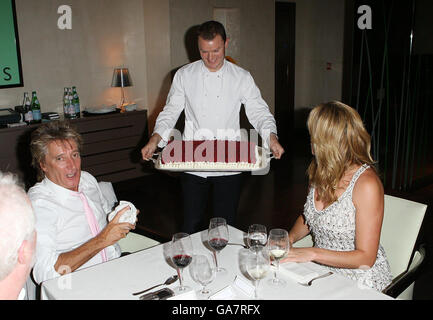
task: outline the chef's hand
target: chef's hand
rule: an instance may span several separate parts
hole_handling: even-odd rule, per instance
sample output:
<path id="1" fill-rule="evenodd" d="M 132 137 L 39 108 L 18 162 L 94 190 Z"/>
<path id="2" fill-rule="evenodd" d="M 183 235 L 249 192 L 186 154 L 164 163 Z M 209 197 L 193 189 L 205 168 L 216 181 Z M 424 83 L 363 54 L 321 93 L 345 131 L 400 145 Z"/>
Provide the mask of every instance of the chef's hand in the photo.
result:
<path id="1" fill-rule="evenodd" d="M 153 134 L 149 141 L 141 150 L 141 152 L 143 160 L 147 160 L 146 161 L 152 158 L 154 153 L 157 148 L 158 144 L 162 138 L 161 137 L 159 134 L 155 133 L 156 134 Z"/>
<path id="2" fill-rule="evenodd" d="M 271 133 L 270 137 L 270 141 L 269 146 L 270 144 L 270 149 L 276 159 L 280 159 L 284 152 L 285 152 L 283 147 L 280 144 L 275 134 Z"/>

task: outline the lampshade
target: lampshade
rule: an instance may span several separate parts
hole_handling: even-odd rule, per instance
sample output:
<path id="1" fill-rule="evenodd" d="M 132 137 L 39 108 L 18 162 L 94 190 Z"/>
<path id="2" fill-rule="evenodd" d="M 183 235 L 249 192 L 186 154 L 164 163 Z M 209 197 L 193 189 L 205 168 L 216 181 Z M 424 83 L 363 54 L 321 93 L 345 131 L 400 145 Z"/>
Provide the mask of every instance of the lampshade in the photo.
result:
<path id="1" fill-rule="evenodd" d="M 127 87 L 132 86 L 132 81 L 129 73 L 128 68 L 115 68 L 113 74 L 112 82 L 111 86 L 114 87 Z"/>

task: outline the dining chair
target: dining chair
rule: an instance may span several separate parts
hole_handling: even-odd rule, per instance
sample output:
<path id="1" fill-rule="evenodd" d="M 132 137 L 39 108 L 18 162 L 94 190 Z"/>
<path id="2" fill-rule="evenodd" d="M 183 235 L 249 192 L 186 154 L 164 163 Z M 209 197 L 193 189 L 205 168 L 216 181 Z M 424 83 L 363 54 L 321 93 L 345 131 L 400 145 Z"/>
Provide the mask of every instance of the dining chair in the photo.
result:
<path id="1" fill-rule="evenodd" d="M 160 242 L 148 237 L 142 235 L 135 232 L 130 231 L 125 238 L 121 239 L 117 242 L 121 249 L 122 253 L 126 252 L 131 253 L 146 249 L 154 246 L 160 244 Z M 118 202 L 114 189 L 111 182 L 100 181 L 98 183 L 102 193 L 109 202 L 112 207 Z"/>
<path id="2" fill-rule="evenodd" d="M 390 285 L 382 291 L 384 293 L 398 299 L 407 300 L 413 299 L 413 290 L 415 281 L 418 275 L 417 271 L 424 260 L 426 253 L 425 246 L 421 245 L 415 247 L 418 236 L 427 207 L 427 205 L 412 201 L 388 195 L 384 196 L 384 215 L 381 232 L 381 243 L 386 253 L 390 266 L 393 279 Z M 313 246 L 313 241 L 311 235 L 307 236 L 293 244 L 294 247 L 309 247 Z"/>

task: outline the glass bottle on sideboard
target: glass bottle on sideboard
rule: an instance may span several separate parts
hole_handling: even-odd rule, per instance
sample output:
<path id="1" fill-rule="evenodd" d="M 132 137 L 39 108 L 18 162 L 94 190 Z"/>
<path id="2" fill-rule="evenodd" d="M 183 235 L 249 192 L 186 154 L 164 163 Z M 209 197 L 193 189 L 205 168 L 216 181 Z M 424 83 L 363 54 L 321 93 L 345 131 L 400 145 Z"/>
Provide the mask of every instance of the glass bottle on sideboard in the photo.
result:
<path id="1" fill-rule="evenodd" d="M 69 117 L 70 119 L 74 119 L 76 118 L 75 107 L 73 101 L 73 95 L 72 90 L 70 87 L 68 90 L 69 108 Z"/>
<path id="2" fill-rule="evenodd" d="M 40 123 L 42 118 L 41 111 L 41 109 L 39 101 L 37 97 L 36 91 L 33 91 L 32 94 L 31 110 L 33 117 L 33 123 Z"/>
<path id="3" fill-rule="evenodd" d="M 65 87 L 64 90 L 63 102 L 64 116 L 67 119 L 74 119 L 76 118 L 75 111 L 75 107 L 72 103 L 72 96 L 71 89 L 67 87 Z"/>
<path id="4" fill-rule="evenodd" d="M 64 87 L 63 102 L 63 107 L 64 117 L 67 118 L 68 118 L 69 110 L 69 105 L 68 92 L 68 88 L 66 87 Z"/>
<path id="5" fill-rule="evenodd" d="M 75 111 L 76 118 L 80 118 L 80 102 L 78 94 L 75 86 L 73 86 L 72 89 L 73 99 L 72 101 Z"/>
<path id="6" fill-rule="evenodd" d="M 63 102 L 63 110 L 64 116 L 65 118 L 69 118 L 69 105 L 68 92 L 68 88 L 66 87 L 64 87 Z"/>
<path id="7" fill-rule="evenodd" d="M 28 124 L 30 124 L 33 120 L 33 115 L 31 109 L 31 103 L 29 97 L 28 92 L 25 92 L 24 95 L 23 105 L 24 115 L 24 121 Z"/>

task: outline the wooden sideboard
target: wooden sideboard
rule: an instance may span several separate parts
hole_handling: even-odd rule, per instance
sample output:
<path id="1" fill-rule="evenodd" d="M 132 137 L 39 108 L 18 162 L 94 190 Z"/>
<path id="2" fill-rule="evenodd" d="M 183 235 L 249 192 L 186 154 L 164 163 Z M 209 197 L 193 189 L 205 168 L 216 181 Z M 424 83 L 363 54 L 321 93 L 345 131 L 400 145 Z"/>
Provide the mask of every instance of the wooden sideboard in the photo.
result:
<path id="1" fill-rule="evenodd" d="M 142 110 L 123 113 L 118 113 L 78 118 L 80 119 L 69 120 L 73 127 L 83 136 L 83 149 L 81 154 L 82 162 L 82 169 L 91 173 L 99 181 L 106 181 L 117 182 L 139 177 L 146 174 L 142 164 L 140 150 L 148 140 L 147 119 L 147 110 Z M 40 124 L 35 124 L 27 126 L 0 129 L 0 171 L 10 171 L 18 174 L 28 188 L 36 182 L 36 172 L 31 166 L 31 156 L 29 147 L 31 132 L 37 128 Z"/>

